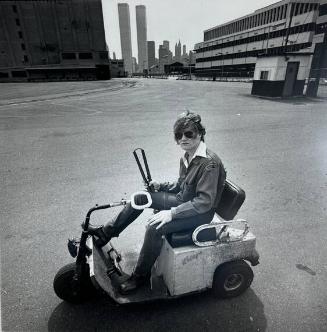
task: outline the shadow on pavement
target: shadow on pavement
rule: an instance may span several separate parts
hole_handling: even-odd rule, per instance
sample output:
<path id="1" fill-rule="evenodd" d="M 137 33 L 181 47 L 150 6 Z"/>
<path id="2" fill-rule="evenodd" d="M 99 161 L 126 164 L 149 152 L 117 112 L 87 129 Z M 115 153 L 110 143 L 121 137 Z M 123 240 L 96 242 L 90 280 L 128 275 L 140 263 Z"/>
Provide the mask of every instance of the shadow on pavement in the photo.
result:
<path id="1" fill-rule="evenodd" d="M 62 302 L 54 310 L 48 322 L 48 331 L 154 331 L 224 331 L 266 331 L 266 321 L 263 305 L 251 288 L 240 297 L 227 300 L 215 299 L 209 292 L 166 301 L 158 301 L 145 304 L 122 306 L 117 305 L 108 298 L 103 298 L 81 305 L 72 305 Z"/>

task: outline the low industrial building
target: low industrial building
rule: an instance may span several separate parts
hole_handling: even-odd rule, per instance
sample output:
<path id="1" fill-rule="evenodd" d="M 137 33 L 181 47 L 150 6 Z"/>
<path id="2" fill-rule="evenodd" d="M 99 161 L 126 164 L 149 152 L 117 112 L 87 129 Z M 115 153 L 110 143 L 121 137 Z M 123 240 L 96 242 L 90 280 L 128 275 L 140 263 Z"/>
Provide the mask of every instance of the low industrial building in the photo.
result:
<path id="1" fill-rule="evenodd" d="M 112 59 L 110 60 L 111 78 L 116 78 L 127 77 L 127 72 L 125 71 L 124 60 L 125 59 Z"/>
<path id="2" fill-rule="evenodd" d="M 327 12 L 327 0 L 284 0 L 257 10 L 253 13 L 204 31 L 204 41 L 195 45 L 196 61 L 195 72 L 196 76 L 211 77 L 252 77 L 256 80 L 266 80 L 272 78 L 277 79 L 278 75 L 286 68 L 287 64 L 281 63 L 281 59 L 294 61 L 296 55 L 300 56 L 299 65 L 301 72 L 301 77 L 295 90 L 299 91 L 303 90 L 304 80 L 309 77 L 312 55 L 320 60 L 315 71 L 327 78 L 326 69 L 326 62 L 320 63 L 326 52 Z M 259 66 L 266 69 L 259 71 L 254 78 L 256 64 L 260 61 Z M 269 84 L 265 88 L 260 87 L 261 91 L 267 89 Z M 268 57 L 276 57 L 272 60 Z"/>
<path id="3" fill-rule="evenodd" d="M 20 81 L 65 80 L 79 80 L 110 79 L 109 59 L 106 45 L 101 0 L 73 0 L 69 1 L 45 0 L 22 0 L 10 1 L 2 0 L 0 4 L 0 82 Z"/>

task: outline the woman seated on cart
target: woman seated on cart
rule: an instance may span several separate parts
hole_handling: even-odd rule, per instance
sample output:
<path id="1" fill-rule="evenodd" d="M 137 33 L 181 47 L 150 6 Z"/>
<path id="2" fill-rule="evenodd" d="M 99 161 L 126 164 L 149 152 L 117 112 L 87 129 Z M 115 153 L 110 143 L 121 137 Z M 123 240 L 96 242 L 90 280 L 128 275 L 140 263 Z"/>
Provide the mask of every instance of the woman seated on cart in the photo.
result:
<path id="1" fill-rule="evenodd" d="M 128 280 L 120 285 L 120 293 L 126 294 L 135 290 L 149 279 L 152 267 L 160 253 L 162 245 L 162 236 L 172 233 L 196 229 L 199 225 L 210 223 L 213 217 L 224 187 L 226 172 L 220 158 L 213 152 L 207 148 L 204 139 L 206 132 L 202 124 L 200 115 L 187 111 L 179 116 L 174 125 L 174 137 L 176 142 L 185 152 L 180 161 L 179 180 L 175 183 L 159 183 L 151 180 L 150 185 L 155 191 L 150 193 L 152 200 L 152 208 L 160 211 L 150 218 L 146 231 L 143 245 L 134 271 Z M 129 202 L 115 219 L 100 227 L 89 226 L 88 233 L 97 237 L 97 245 L 104 246 L 112 237 L 116 237 L 141 214 L 143 210 L 135 210 Z M 135 197 L 136 204 L 142 205 L 147 203 L 145 195 L 139 195 Z"/>

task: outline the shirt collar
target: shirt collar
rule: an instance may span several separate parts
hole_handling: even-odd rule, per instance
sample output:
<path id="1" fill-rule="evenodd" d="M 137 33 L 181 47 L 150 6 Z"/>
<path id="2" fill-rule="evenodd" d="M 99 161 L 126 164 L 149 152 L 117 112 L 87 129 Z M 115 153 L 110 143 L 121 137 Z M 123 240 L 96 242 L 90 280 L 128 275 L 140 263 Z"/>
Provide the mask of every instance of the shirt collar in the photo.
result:
<path id="1" fill-rule="evenodd" d="M 184 164 L 187 169 L 193 159 L 198 156 L 201 157 L 207 158 L 206 150 L 207 150 L 206 144 L 202 141 L 201 140 L 192 158 L 188 163 L 188 160 L 186 158 L 186 153 L 184 154 L 183 159 Z"/>

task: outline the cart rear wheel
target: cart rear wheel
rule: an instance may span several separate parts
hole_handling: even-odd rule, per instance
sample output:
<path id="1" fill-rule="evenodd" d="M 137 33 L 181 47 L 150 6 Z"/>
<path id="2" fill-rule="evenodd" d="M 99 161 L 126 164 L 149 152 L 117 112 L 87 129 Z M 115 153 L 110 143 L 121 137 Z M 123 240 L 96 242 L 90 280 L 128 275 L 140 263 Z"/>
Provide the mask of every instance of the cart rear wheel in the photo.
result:
<path id="1" fill-rule="evenodd" d="M 91 280 L 89 276 L 89 267 L 87 263 L 81 280 L 77 287 L 74 284 L 74 278 L 76 263 L 71 263 L 64 266 L 59 270 L 55 276 L 53 283 L 54 290 L 57 296 L 63 300 L 72 303 L 76 304 L 81 303 L 89 299 L 94 295 L 96 291 L 92 284 Z"/>
<path id="2" fill-rule="evenodd" d="M 239 295 L 245 291 L 251 284 L 253 279 L 253 272 L 250 266 L 246 262 L 242 260 L 243 261 L 235 261 L 226 263 L 221 266 L 217 267 L 214 275 L 212 288 L 215 296 L 222 298 L 228 298 L 235 297 Z"/>

